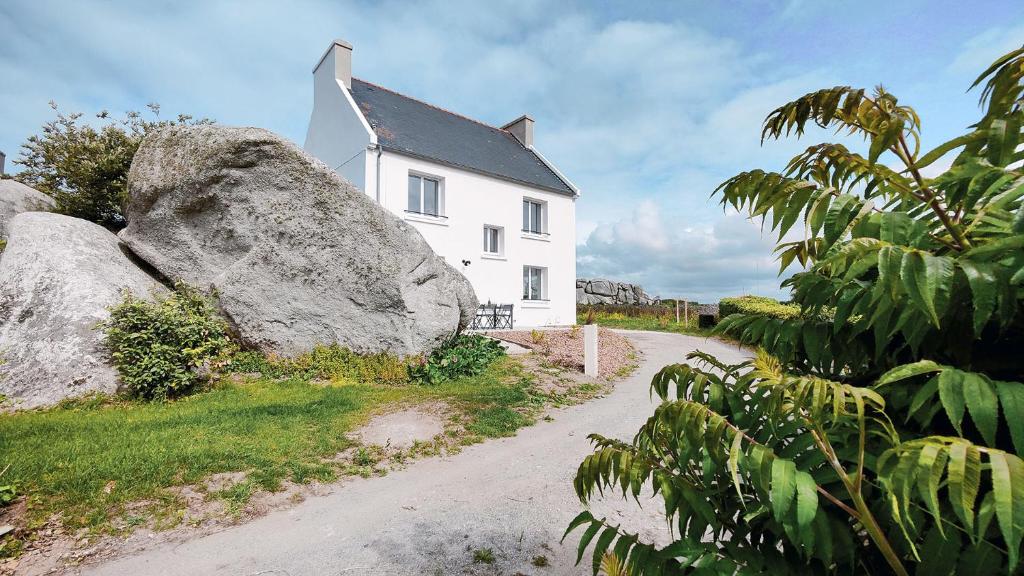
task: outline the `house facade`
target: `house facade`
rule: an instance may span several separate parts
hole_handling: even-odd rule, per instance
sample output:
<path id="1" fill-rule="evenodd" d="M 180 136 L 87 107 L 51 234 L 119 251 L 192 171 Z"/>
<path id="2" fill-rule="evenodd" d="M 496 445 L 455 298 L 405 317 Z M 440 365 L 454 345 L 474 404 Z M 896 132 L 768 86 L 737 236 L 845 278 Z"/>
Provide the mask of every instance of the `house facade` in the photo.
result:
<path id="1" fill-rule="evenodd" d="M 515 328 L 575 324 L 575 203 L 580 191 L 533 148 L 533 120 L 525 115 L 500 128 L 487 125 L 351 76 L 352 46 L 335 39 L 314 68 L 314 105 L 304 148 L 420 232 L 435 251 L 470 280 L 481 303 L 512 304 Z"/>

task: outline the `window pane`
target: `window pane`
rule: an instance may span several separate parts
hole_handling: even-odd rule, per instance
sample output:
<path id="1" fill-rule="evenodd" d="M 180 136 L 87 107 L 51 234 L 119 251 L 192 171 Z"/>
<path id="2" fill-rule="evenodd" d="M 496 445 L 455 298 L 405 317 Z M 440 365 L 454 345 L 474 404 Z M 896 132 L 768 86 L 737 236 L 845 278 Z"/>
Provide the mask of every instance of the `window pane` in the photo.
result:
<path id="1" fill-rule="evenodd" d="M 530 203 L 524 199 L 523 204 L 523 221 L 522 230 L 530 230 L 529 223 L 530 207 Z"/>
<path id="2" fill-rule="evenodd" d="M 423 179 L 424 213 L 434 215 L 439 215 L 438 183 L 435 180 Z"/>
<path id="3" fill-rule="evenodd" d="M 499 252 L 499 229 L 487 227 L 485 230 L 485 251 L 489 253 L 498 254 Z"/>
<path id="4" fill-rule="evenodd" d="M 490 252 L 489 243 L 490 229 L 485 227 L 483 230 L 483 252 Z"/>
<path id="5" fill-rule="evenodd" d="M 523 267 L 523 299 L 530 299 L 529 287 L 530 267 Z"/>
<path id="6" fill-rule="evenodd" d="M 408 211 L 413 212 L 421 212 L 422 208 L 420 199 L 421 185 L 421 178 L 410 175 L 408 178 Z"/>
<path id="7" fill-rule="evenodd" d="M 531 203 L 532 212 L 531 223 L 532 226 L 531 231 L 537 233 L 542 233 L 542 205 L 539 203 Z"/>
<path id="8" fill-rule="evenodd" d="M 533 268 L 531 276 L 531 295 L 532 299 L 538 300 L 542 298 L 541 291 L 541 269 Z"/>

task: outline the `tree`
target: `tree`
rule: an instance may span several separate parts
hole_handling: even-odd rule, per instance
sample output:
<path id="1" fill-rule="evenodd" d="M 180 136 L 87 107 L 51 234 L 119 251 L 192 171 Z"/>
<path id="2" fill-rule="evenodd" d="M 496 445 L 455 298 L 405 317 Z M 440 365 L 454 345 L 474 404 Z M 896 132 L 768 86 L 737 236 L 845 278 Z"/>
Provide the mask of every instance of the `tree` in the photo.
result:
<path id="1" fill-rule="evenodd" d="M 580 464 L 574 486 L 583 503 L 606 489 L 637 497 L 649 481 L 679 535 L 671 545 L 659 549 L 584 511 L 569 528 L 584 527 L 580 555 L 593 543 L 595 564 L 610 550 L 635 574 L 722 573 L 802 573 L 991 574 L 1017 571 L 1024 528 L 1024 462 L 1017 456 L 1024 443 L 1024 288 L 1024 179 L 1022 143 L 1024 48 L 1001 57 L 977 79 L 984 115 L 967 133 L 926 152 L 920 151 L 920 118 L 880 86 L 871 94 L 845 86 L 813 92 L 773 111 L 764 122 L 762 140 L 803 134 L 808 123 L 864 137 L 867 157 L 832 142 L 811 146 L 779 173 L 756 170 L 739 174 L 716 188 L 722 203 L 763 219 L 779 237 L 778 252 L 783 270 L 796 259 L 805 268 L 785 280 L 802 312 L 795 319 L 735 314 L 724 319 L 717 329 L 759 349 L 754 360 L 729 366 L 702 352 L 689 355 L 691 363 L 665 367 L 651 382 L 662 403 L 630 443 L 591 435 L 596 450 Z M 955 153 L 950 168 L 932 179 L 924 169 Z M 805 240 L 783 243 L 783 235 L 802 220 Z"/>
<path id="2" fill-rule="evenodd" d="M 179 115 L 177 120 L 145 120 L 139 112 L 129 112 L 120 120 L 112 119 L 107 111 L 102 111 L 95 116 L 106 123 L 98 128 L 81 122 L 82 113 L 63 114 L 52 100 L 50 105 L 57 115 L 56 119 L 44 124 L 41 135 L 33 135 L 22 145 L 19 159 L 14 162 L 25 167 L 15 178 L 55 198 L 58 212 L 92 221 L 114 230 L 124 227 L 123 207 L 127 197 L 127 178 L 133 157 L 144 136 L 151 130 L 178 124 L 205 124 L 213 122 L 206 119 L 194 120 L 189 115 Z M 159 105 L 150 103 L 147 107 L 156 119 L 159 115 Z"/>

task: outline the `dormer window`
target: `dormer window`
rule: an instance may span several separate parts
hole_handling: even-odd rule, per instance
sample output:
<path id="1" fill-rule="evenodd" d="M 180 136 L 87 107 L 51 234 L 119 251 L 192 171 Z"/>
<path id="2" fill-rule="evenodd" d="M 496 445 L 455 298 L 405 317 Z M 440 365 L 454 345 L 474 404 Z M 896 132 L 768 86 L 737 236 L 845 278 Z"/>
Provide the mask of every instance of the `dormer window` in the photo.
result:
<path id="1" fill-rule="evenodd" d="M 443 199 L 440 179 L 428 177 L 428 176 L 410 173 L 408 179 L 408 206 L 407 211 L 410 213 L 438 217 L 443 216 Z"/>

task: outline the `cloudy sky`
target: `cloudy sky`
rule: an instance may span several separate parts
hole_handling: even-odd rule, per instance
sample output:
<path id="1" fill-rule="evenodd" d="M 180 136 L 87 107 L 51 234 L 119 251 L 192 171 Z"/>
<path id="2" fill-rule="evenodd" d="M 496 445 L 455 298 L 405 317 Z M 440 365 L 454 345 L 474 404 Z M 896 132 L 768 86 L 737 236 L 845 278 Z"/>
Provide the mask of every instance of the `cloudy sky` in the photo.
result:
<path id="1" fill-rule="evenodd" d="M 597 2 L 490 1 L 366 2 L 110 2 L 5 0 L 0 7 L 0 148 L 8 154 L 8 172 L 20 144 L 53 115 L 46 102 L 54 99 L 65 111 L 136 110 L 158 101 L 167 117 L 183 112 L 228 124 L 264 126 L 302 143 L 312 102 L 311 67 L 332 38 L 341 37 L 354 44 L 354 75 L 498 126 L 528 111 L 536 120 L 537 147 L 581 188 L 577 233 L 579 273 L 642 283 L 652 293 L 709 301 L 723 296 L 750 292 L 780 296 L 772 239 L 740 215 L 724 211 L 710 196 L 718 182 L 751 168 L 779 169 L 794 152 L 831 136 L 813 132 L 803 140 L 759 145 L 760 122 L 770 109 L 810 90 L 841 84 L 870 87 L 881 83 L 922 114 L 924 143 L 934 145 L 956 135 L 977 118 L 977 94 L 964 92 L 974 78 L 995 56 L 1024 43 L 1024 2 L 897 1 Z"/>

